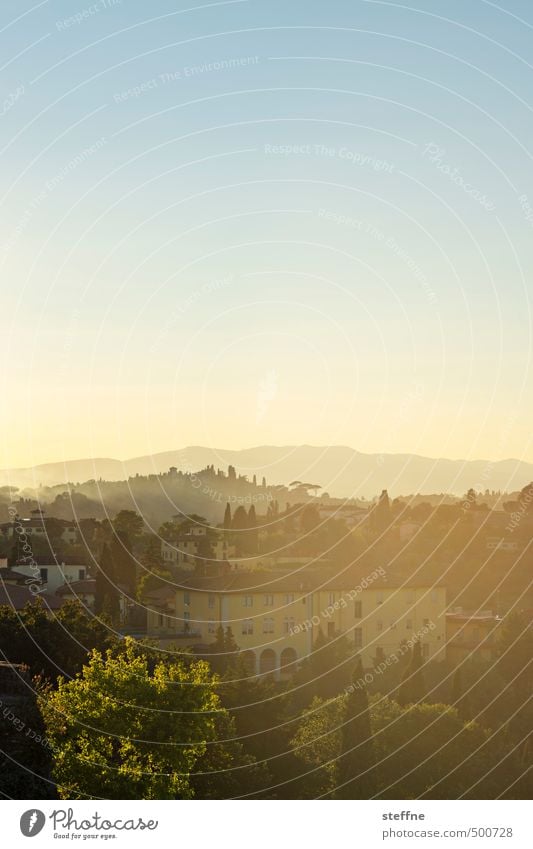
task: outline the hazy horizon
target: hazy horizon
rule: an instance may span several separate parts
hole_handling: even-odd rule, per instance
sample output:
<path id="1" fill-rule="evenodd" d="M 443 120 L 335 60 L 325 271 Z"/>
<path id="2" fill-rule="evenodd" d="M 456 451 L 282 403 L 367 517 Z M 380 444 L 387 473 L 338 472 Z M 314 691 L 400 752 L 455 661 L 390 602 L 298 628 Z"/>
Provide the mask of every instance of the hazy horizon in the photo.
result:
<path id="1" fill-rule="evenodd" d="M 302 442 L 297 444 L 252 443 L 248 445 L 225 445 L 209 446 L 198 443 L 193 443 L 176 448 L 168 447 L 154 450 L 147 454 L 140 451 L 134 452 L 125 456 L 95 455 L 91 456 L 73 456 L 61 458 L 51 458 L 40 461 L 28 466 L 11 465 L 5 469 L 20 468 L 34 468 L 38 466 L 54 465 L 81 461 L 102 460 L 109 460 L 124 463 L 141 458 L 182 452 L 192 448 L 199 448 L 219 452 L 241 452 L 265 448 L 289 449 L 302 448 L 311 448 L 321 450 L 335 448 L 351 450 L 359 454 L 371 455 L 376 454 L 380 456 L 384 455 L 414 457 L 431 460 L 442 460 L 454 462 L 497 462 L 516 461 L 528 464 L 533 462 L 513 455 L 503 456 L 498 459 L 486 456 L 467 457 L 466 455 L 449 456 L 439 455 L 431 456 L 424 454 L 403 450 L 380 452 L 363 451 L 351 445 L 338 443 L 329 445 Z"/>

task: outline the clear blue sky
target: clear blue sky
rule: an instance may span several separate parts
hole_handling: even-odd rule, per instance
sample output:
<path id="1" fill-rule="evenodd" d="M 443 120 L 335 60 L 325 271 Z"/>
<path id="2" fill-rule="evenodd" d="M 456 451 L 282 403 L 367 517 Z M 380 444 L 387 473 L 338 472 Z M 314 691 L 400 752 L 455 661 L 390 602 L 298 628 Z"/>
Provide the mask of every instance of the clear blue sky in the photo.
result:
<path id="1" fill-rule="evenodd" d="M 2 420 L 2 466 L 18 466 L 76 456 L 131 456 L 198 443 L 235 448 L 267 443 L 349 444 L 362 451 L 403 452 L 455 457 L 524 457 L 532 462 L 531 287 L 533 248 L 533 8 L 529 2 L 347 2 L 312 3 L 247 0 L 223 3 L 120 2 L 17 2 L 3 2 L 0 14 L 0 191 L 3 306 L 2 389 L 8 415 Z"/>

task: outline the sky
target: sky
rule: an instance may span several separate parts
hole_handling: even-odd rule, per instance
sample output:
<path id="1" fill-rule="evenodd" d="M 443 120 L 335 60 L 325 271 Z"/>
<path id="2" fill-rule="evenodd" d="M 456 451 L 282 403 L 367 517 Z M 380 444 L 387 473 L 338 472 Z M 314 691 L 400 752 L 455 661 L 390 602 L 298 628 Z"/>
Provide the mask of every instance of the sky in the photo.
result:
<path id="1" fill-rule="evenodd" d="M 9 468 L 79 457 L 130 457 L 192 445 L 239 448 L 265 444 L 344 444 L 365 452 L 415 453 L 434 457 L 532 460 L 531 288 L 533 249 L 533 8 L 526 0 L 404 3 L 358 0 L 321 3 L 245 0 L 205 3 L 51 0 L 37 2 L 3 2 L 0 11 L 0 278 L 3 295 L 0 466 Z"/>

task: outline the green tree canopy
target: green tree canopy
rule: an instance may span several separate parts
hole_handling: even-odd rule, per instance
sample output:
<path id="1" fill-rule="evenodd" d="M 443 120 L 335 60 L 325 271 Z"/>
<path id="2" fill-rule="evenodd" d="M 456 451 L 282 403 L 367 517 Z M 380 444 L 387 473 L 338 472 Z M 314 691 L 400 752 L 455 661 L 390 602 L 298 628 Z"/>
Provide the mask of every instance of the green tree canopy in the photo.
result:
<path id="1" fill-rule="evenodd" d="M 205 755 L 208 745 L 216 741 L 217 716 L 222 710 L 211 679 L 208 663 L 190 662 L 157 663 L 152 668 L 146 655 L 139 651 L 134 641 L 127 638 L 123 652 L 114 655 L 110 650 L 106 655 L 93 651 L 87 664 L 76 678 L 70 682 L 60 679 L 57 691 L 41 697 L 40 704 L 48 738 L 55 752 L 53 774 L 61 798 L 84 798 L 163 799 L 190 798 L 195 795 L 190 776 L 198 761 Z"/>

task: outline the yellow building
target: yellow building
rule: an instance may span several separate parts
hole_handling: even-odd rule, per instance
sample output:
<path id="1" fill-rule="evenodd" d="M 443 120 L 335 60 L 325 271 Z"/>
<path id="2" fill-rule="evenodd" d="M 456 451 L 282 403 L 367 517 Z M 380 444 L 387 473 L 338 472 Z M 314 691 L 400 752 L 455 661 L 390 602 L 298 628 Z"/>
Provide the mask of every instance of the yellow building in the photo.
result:
<path id="1" fill-rule="evenodd" d="M 370 668 L 402 652 L 407 644 L 420 639 L 424 658 L 444 661 L 446 595 L 444 587 L 425 587 L 407 584 L 393 586 L 382 569 L 364 577 L 325 575 L 323 570 L 308 570 L 290 573 L 228 571 L 225 575 L 203 576 L 182 572 L 175 588 L 170 587 L 150 595 L 147 601 L 149 637 L 157 639 L 161 645 L 187 646 L 198 649 L 214 642 L 218 626 L 231 627 L 236 642 L 250 669 L 260 674 L 285 675 L 295 671 L 299 662 L 309 654 L 320 630 L 331 638 L 343 633 L 361 654 L 364 666 Z"/>

